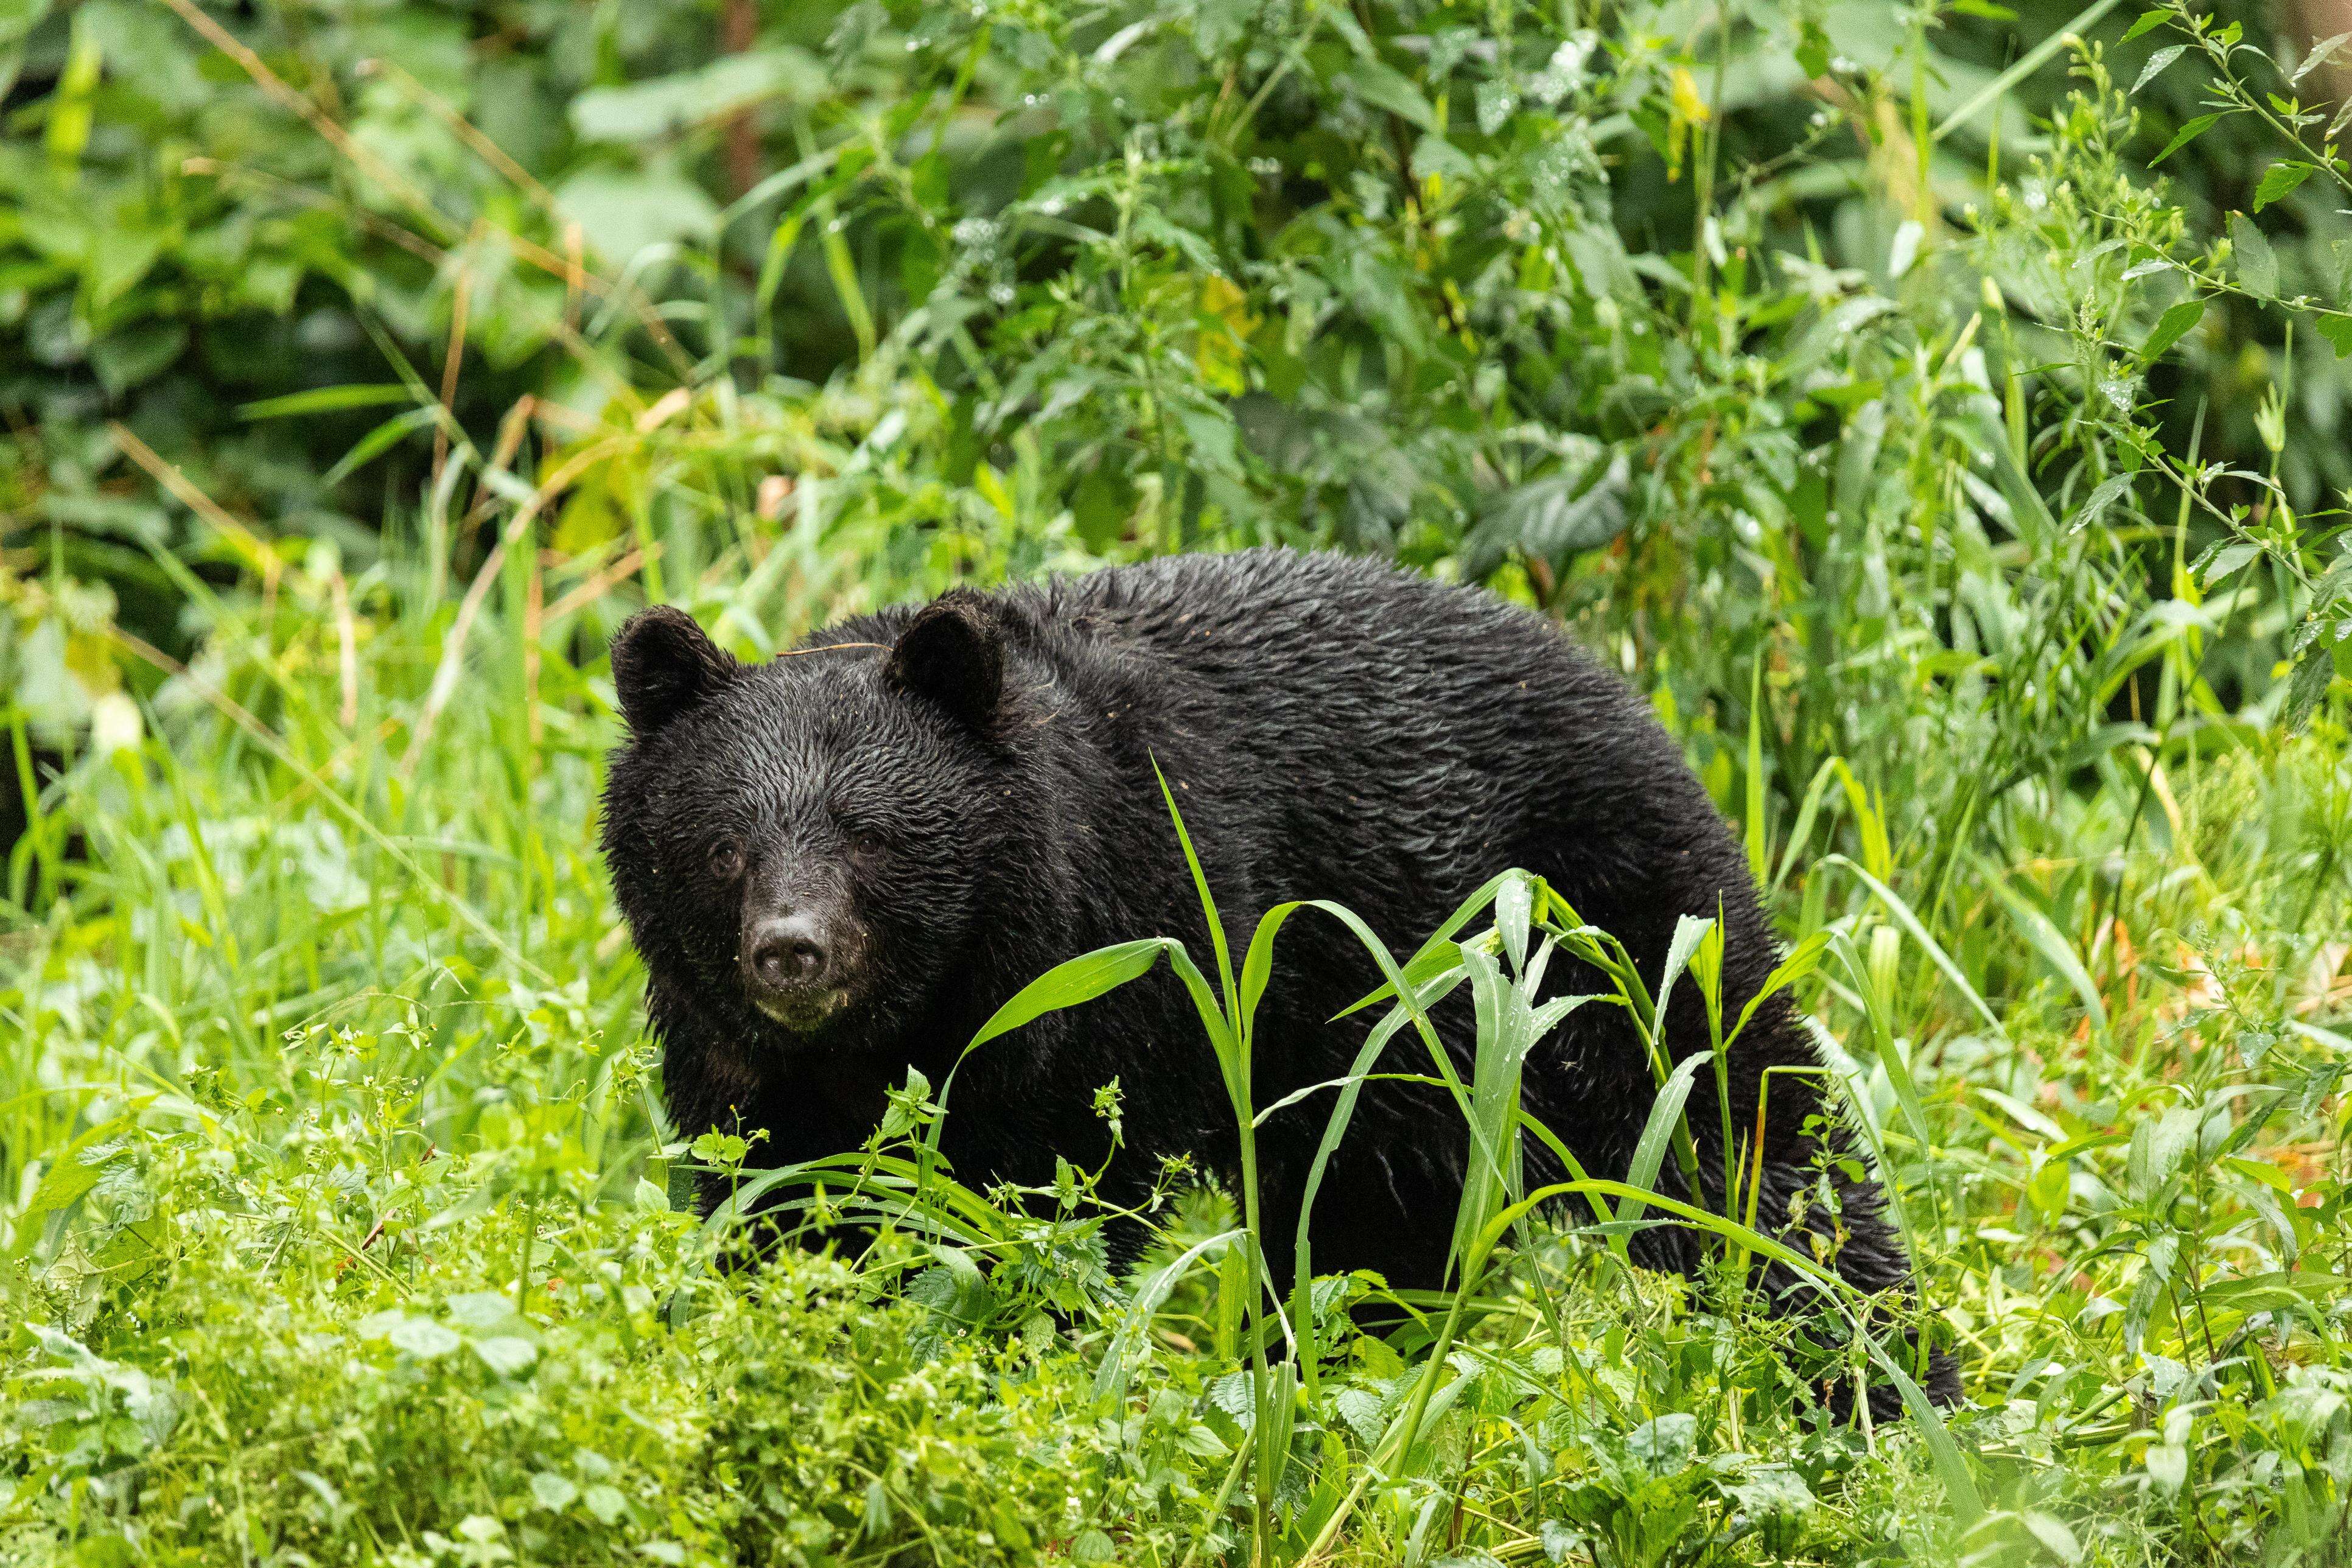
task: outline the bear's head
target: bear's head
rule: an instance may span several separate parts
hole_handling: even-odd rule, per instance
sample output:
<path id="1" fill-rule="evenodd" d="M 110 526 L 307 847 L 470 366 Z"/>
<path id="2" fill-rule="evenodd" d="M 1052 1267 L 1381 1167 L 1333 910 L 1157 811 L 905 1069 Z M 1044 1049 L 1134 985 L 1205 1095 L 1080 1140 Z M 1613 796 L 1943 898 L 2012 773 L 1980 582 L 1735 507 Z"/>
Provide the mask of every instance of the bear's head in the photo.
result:
<path id="1" fill-rule="evenodd" d="M 783 655 L 761 664 L 739 663 L 677 608 L 649 608 L 624 625 L 612 648 L 613 677 L 628 732 L 609 770 L 601 838 L 616 896 L 649 972 L 657 1008 L 688 1009 L 741 1038 L 748 1056 L 814 1044 L 849 1048 L 887 1044 L 925 1011 L 972 939 L 990 836 L 976 829 L 998 804 L 1005 654 L 1000 613 L 979 595 L 958 591 L 917 612 L 889 645 L 864 644 Z"/>

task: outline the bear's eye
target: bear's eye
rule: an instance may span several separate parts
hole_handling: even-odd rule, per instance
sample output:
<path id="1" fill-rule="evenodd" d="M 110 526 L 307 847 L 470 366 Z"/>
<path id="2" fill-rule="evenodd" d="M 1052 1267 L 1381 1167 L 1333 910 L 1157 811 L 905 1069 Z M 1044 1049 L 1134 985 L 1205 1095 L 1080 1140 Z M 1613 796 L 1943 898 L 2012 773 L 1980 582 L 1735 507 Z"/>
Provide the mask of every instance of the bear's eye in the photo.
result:
<path id="1" fill-rule="evenodd" d="M 712 874 L 722 881 L 732 881 L 742 873 L 744 862 L 743 851 L 740 844 L 729 839 L 720 843 L 712 849 L 709 862 Z"/>
<path id="2" fill-rule="evenodd" d="M 852 829 L 849 835 L 849 842 L 853 854 L 864 858 L 872 858 L 879 856 L 887 847 L 883 837 L 874 829 Z"/>

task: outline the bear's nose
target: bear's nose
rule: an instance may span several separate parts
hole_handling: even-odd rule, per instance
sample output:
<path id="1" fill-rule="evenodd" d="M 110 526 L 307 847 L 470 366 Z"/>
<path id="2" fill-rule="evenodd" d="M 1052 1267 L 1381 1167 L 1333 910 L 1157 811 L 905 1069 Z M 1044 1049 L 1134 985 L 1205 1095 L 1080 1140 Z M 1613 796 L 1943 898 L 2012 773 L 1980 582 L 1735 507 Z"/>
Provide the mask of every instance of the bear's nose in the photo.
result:
<path id="1" fill-rule="evenodd" d="M 764 919 L 752 931 L 749 945 L 749 963 L 754 975 L 764 985 L 779 991 L 814 984 L 824 976 L 828 963 L 828 952 L 816 922 L 805 914 L 795 912 Z"/>

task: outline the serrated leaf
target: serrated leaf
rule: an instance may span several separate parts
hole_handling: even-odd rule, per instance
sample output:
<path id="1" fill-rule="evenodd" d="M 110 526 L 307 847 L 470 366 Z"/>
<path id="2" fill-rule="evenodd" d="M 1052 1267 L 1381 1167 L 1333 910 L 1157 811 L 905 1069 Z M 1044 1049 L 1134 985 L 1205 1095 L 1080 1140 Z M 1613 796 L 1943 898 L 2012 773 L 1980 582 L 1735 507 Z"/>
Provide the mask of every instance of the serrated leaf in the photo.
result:
<path id="1" fill-rule="evenodd" d="M 2203 575 L 2203 584 L 2208 592 L 2234 574 L 2262 552 L 2261 545 L 2242 542 L 2237 542 L 2220 546 L 2210 556 Z"/>
<path id="2" fill-rule="evenodd" d="M 2094 523 L 2121 497 L 2130 489 L 2135 479 L 2134 475 L 2126 473 L 2113 476 L 2099 485 L 2085 500 L 2073 525 L 2079 530 Z"/>
<path id="3" fill-rule="evenodd" d="M 2162 9 L 2155 9 L 2144 13 L 2135 21 L 2123 37 L 2122 42 L 2127 43 L 2136 39 L 2163 24 L 2172 13 Z"/>
<path id="4" fill-rule="evenodd" d="M 2313 165 L 2294 160 L 2282 160 L 2272 164 L 2259 183 L 2252 203 L 2253 210 L 2259 212 L 2266 205 L 2282 199 L 2299 186 L 2315 172 Z"/>
<path id="5" fill-rule="evenodd" d="M 2205 310 L 2205 300 L 2200 298 L 2192 298 L 2176 303 L 2167 309 L 2159 318 L 2140 353 L 2143 361 L 2151 361 L 2164 353 L 2200 321 Z"/>
<path id="6" fill-rule="evenodd" d="M 2268 241 L 2244 214 L 2233 213 L 2230 216 L 2228 228 L 2241 283 L 2250 292 L 2263 299 L 2277 299 L 2279 289 L 2279 271 L 2275 254 Z"/>
<path id="7" fill-rule="evenodd" d="M 2297 732 L 2305 726 L 2324 699 L 2336 673 L 2331 644 L 2322 643 L 2305 651 L 2295 664 L 2291 677 L 2284 723 L 2289 733 Z"/>
<path id="8" fill-rule="evenodd" d="M 2154 78 L 2180 57 L 2189 48 L 2187 44 L 2178 44 L 2160 48 L 2151 55 L 2130 90 L 2136 95 Z"/>
<path id="9" fill-rule="evenodd" d="M 1369 1446 L 1377 1444 L 1384 1433 L 1383 1403 L 1377 1395 L 1365 1389 L 1349 1387 L 1340 1390 L 1334 1397 L 1334 1404 L 1340 1416 L 1363 1442 Z"/>

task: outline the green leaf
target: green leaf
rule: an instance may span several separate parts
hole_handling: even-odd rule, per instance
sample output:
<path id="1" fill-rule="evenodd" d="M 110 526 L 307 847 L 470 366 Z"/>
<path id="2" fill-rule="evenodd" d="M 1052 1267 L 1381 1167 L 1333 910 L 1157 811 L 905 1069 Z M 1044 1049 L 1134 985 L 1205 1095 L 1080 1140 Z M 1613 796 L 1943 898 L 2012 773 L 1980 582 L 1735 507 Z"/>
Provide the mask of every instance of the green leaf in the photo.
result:
<path id="1" fill-rule="evenodd" d="M 579 226 L 590 247 L 614 263 L 626 266 L 644 250 L 656 245 L 703 240 L 715 231 L 718 207 L 700 188 L 679 175 L 593 166 L 571 176 L 554 193 L 560 216 Z"/>
<path id="2" fill-rule="evenodd" d="M 2315 320 L 2315 328 L 2340 358 L 2352 358 L 2352 314 L 2327 312 L 2317 315 Z"/>
<path id="3" fill-rule="evenodd" d="M 1800 68 L 1809 79 L 1821 79 L 1829 75 L 1832 55 L 1830 42 L 1819 24 L 1810 19 L 1801 19 L 1799 36 L 1795 57 Z"/>
<path id="4" fill-rule="evenodd" d="M 2149 81 L 2181 56 L 2189 47 L 2185 43 L 2160 48 L 2152 54 L 2134 84 L 2131 92 L 2136 95 L 2147 86 Z"/>
<path id="5" fill-rule="evenodd" d="M 1737 1039 L 1760 1006 L 1772 996 L 1811 973 L 1818 965 L 1830 942 L 1830 931 L 1819 929 L 1804 938 L 1768 976 L 1765 983 L 1744 1006 L 1734 1027 L 1727 1037 L 1727 1048 Z"/>
<path id="6" fill-rule="evenodd" d="M 2097 521 L 2116 500 L 2127 495 L 2135 483 L 2136 476 L 2128 472 L 2112 476 L 2096 487 L 2085 500 L 2074 520 L 2073 527 L 2079 530 Z"/>
<path id="7" fill-rule="evenodd" d="M 2288 696 L 2283 721 L 2289 733 L 2299 731 L 2306 725 L 2325 698 L 2336 672 L 2332 647 L 2327 642 L 2320 642 L 2306 649 L 2296 661 L 2290 680 Z"/>
<path id="8" fill-rule="evenodd" d="M 2315 173 L 2313 165 L 2294 160 L 2282 160 L 2273 163 L 2260 181 L 2253 198 L 2253 210 L 2257 212 L 2289 195 Z"/>
<path id="9" fill-rule="evenodd" d="M 2166 352 L 2199 322 L 2206 310 L 2203 298 L 2192 298 L 2174 303 L 2162 313 L 2140 352 L 2143 361 L 2152 361 Z"/>
<path id="10" fill-rule="evenodd" d="M 149 320 L 107 334 L 90 344 L 90 363 L 108 391 L 116 396 L 152 379 L 177 360 L 190 340 L 186 323 L 178 321 Z"/>
<path id="11" fill-rule="evenodd" d="M 1942 945 L 1936 941 L 1910 906 L 1894 889 L 1846 857 L 1841 854 L 1825 857 L 1821 865 L 1842 867 L 1860 879 L 1879 900 L 1986 1023 L 1997 1038 L 2007 1044 L 2009 1037 L 2003 1024 Z"/>
<path id="12" fill-rule="evenodd" d="M 2352 31 L 2343 31 L 2315 43 L 2288 78 L 2290 86 L 2298 85 L 2306 75 L 2325 62 L 2352 37 Z"/>
<path id="13" fill-rule="evenodd" d="M 413 394 L 400 384 L 345 384 L 249 402 L 239 405 L 236 412 L 240 419 L 252 421 L 411 402 Z"/>
<path id="14" fill-rule="evenodd" d="M 460 1336 L 444 1325 L 425 1318 L 403 1317 L 390 1331 L 386 1337 L 394 1347 L 420 1360 L 436 1359 L 456 1350 L 463 1343 Z"/>
<path id="15" fill-rule="evenodd" d="M 537 1347 L 529 1340 L 517 1335 L 499 1335 L 473 1341 L 472 1344 L 477 1356 L 489 1368 L 502 1376 L 516 1377 L 528 1371 L 536 1361 L 539 1353 Z"/>
<path id="16" fill-rule="evenodd" d="M 809 102 L 825 94 L 830 86 L 821 64 L 803 49 L 787 47 L 725 56 L 700 68 L 619 86 L 591 89 L 572 100 L 569 115 L 577 132 L 588 141 L 635 142 L 669 134 L 770 98 L 782 97 L 795 102 Z"/>
<path id="17" fill-rule="evenodd" d="M 1230 1243 L 1248 1244 L 1247 1232 L 1231 1228 L 1202 1239 L 1145 1279 L 1134 1293 L 1097 1371 L 1093 1392 L 1097 1402 L 1116 1406 L 1124 1397 L 1136 1356 L 1150 1321 L 1181 1277 L 1210 1250 Z"/>
<path id="18" fill-rule="evenodd" d="M 438 405 L 409 410 L 380 424 L 359 440 L 322 478 L 321 484 L 330 488 L 413 433 L 430 426 L 441 414 Z"/>
<path id="19" fill-rule="evenodd" d="M 2127 29 L 2121 41 L 2127 43 L 2163 25 L 2172 14 L 2165 9 L 2154 9 L 2144 13 Z"/>
<path id="20" fill-rule="evenodd" d="M 1908 1416 L 1927 1448 L 1932 1465 L 1952 1506 L 1956 1521 L 1965 1531 L 1985 1517 L 1984 1505 L 1962 1454 L 1937 1411 L 1916 1383 L 1874 1341 L 1866 1342 L 1871 1357 L 1895 1385 Z"/>
<path id="21" fill-rule="evenodd" d="M 1463 552 L 1465 574 L 1481 578 L 1499 565 L 1508 548 L 1517 547 L 1536 559 L 1559 566 L 1573 555 L 1608 544 L 1623 531 L 1630 518 L 1623 500 L 1630 471 L 1623 454 L 1608 455 L 1580 468 L 1560 470 L 1518 484 L 1490 501 Z"/>
<path id="22" fill-rule="evenodd" d="M 1403 118 L 1425 132 L 1438 129 L 1434 108 L 1408 78 L 1376 59 L 1361 58 L 1352 62 L 1339 76 L 1367 102 Z"/>
<path id="23" fill-rule="evenodd" d="M 1165 938 L 1150 938 L 1105 947 L 1060 963 L 1027 985 L 996 1010 L 971 1040 L 967 1051 L 1016 1029 L 1044 1015 L 1082 1005 L 1147 973 L 1171 944 Z"/>
<path id="24" fill-rule="evenodd" d="M 1660 1040 L 1664 1037 L 1669 1005 L 1677 980 L 1684 972 L 1695 952 L 1715 924 L 1712 917 L 1700 917 L 1685 913 L 1679 916 L 1669 946 L 1655 1002 L 1654 1037 Z"/>
<path id="25" fill-rule="evenodd" d="M 1997 868 L 1989 868 L 1988 884 L 2020 931 L 2057 975 L 2074 991 L 2102 1037 L 2108 1031 L 2108 1018 L 2103 995 L 2070 941 L 2048 917 L 2000 878 Z"/>
<path id="26" fill-rule="evenodd" d="M 29 34 L 52 8 L 53 0 L 0 0 L 0 44 L 13 43 Z"/>
<path id="27" fill-rule="evenodd" d="M 2150 168 L 2156 167 L 2200 136 L 2223 116 L 2218 111 L 2198 116 L 2186 122 L 2156 157 L 2150 161 Z"/>
<path id="28" fill-rule="evenodd" d="M 2229 219 L 2228 230 L 2242 285 L 2252 294 L 2264 299 L 2277 299 L 2279 291 L 2279 269 L 2275 255 L 2268 241 L 2243 213 L 2231 213 Z"/>
<path id="29" fill-rule="evenodd" d="M 1699 1052 L 1678 1064 L 1654 1100 L 1638 1142 L 1624 1184 L 1633 1192 L 1619 1207 L 1619 1224 L 1629 1226 L 1640 1219 L 1645 1206 L 1644 1195 L 1653 1192 L 1667 1145 L 1681 1120 L 1696 1069 L 1713 1059 L 1713 1052 Z"/>
<path id="30" fill-rule="evenodd" d="M 68 1206 L 89 1191 L 98 1181 L 100 1162 L 88 1163 L 75 1154 L 68 1152 L 57 1158 L 46 1170 L 26 1210 L 27 1215 L 43 1214 Z"/>

